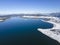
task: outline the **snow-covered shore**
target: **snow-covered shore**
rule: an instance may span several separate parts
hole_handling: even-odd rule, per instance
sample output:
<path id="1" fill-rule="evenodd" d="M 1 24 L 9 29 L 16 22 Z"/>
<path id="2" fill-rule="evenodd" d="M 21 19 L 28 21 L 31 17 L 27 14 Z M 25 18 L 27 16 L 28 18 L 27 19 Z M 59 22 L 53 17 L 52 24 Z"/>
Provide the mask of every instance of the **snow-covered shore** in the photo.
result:
<path id="1" fill-rule="evenodd" d="M 42 29 L 38 28 L 38 32 L 39 31 L 51 38 L 59 42 L 60 44 L 60 23 L 59 18 L 55 17 L 50 17 L 52 18 L 48 17 L 49 18 L 51 19 L 48 21 L 43 20 L 43 21 L 51 23 L 55 26 L 54 27 L 50 29 Z"/>

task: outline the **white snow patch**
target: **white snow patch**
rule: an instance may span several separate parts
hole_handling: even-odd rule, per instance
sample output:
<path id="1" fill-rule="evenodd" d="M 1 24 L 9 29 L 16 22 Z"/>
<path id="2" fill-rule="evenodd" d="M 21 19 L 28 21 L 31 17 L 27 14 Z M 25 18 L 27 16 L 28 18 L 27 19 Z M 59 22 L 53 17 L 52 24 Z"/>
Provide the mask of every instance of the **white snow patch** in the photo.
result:
<path id="1" fill-rule="evenodd" d="M 0 22 L 1 22 L 5 20 L 0 20 Z"/>

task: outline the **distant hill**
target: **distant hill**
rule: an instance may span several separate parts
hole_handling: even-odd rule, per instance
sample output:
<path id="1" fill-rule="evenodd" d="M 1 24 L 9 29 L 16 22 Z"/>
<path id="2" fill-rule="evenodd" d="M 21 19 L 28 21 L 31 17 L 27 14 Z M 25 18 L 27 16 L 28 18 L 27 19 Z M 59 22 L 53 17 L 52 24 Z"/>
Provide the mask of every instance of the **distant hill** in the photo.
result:
<path id="1" fill-rule="evenodd" d="M 60 17 L 60 13 L 52 13 L 48 14 L 12 14 L 4 15 L 0 15 L 0 17 L 10 17 L 13 16 L 11 17 L 18 16 L 51 16 Z"/>
<path id="2" fill-rule="evenodd" d="M 50 16 L 60 17 L 60 13 L 51 13 Z"/>

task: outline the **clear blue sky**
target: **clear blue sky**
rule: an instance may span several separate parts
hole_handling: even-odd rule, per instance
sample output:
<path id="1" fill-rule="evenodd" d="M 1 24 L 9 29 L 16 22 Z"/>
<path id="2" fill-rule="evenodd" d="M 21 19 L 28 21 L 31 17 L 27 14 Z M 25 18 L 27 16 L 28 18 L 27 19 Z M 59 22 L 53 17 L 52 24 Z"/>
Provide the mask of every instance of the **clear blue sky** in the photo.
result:
<path id="1" fill-rule="evenodd" d="M 60 0 L 0 0 L 0 14 L 9 14 L 13 13 L 11 14 L 16 13 L 45 13 L 56 12 L 60 12 Z"/>

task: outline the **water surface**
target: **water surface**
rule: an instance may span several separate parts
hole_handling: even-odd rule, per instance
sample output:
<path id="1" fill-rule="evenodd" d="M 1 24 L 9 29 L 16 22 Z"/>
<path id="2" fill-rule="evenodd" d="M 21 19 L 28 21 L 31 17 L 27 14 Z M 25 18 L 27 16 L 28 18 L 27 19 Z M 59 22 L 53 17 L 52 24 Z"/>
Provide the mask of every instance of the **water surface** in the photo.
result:
<path id="1" fill-rule="evenodd" d="M 56 41 L 51 39 L 43 34 L 36 29 L 40 28 L 47 29 L 48 28 L 52 28 L 53 26 L 54 25 L 46 22 L 44 22 L 39 19 L 26 19 L 18 17 L 13 17 L 9 19 L 8 19 L 3 22 L 0 22 L 0 45 L 59 45 Z"/>

